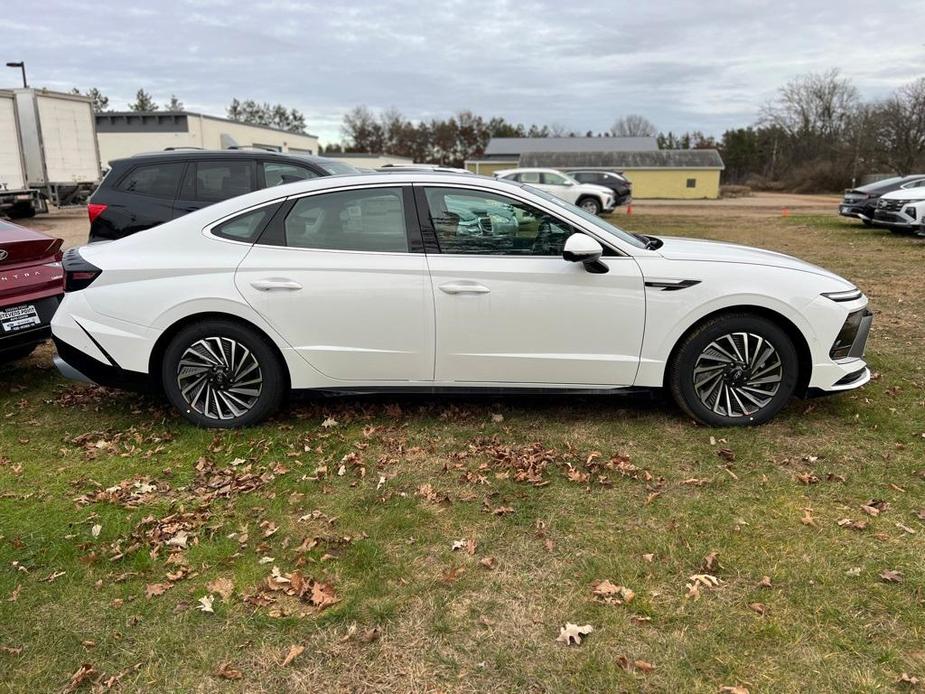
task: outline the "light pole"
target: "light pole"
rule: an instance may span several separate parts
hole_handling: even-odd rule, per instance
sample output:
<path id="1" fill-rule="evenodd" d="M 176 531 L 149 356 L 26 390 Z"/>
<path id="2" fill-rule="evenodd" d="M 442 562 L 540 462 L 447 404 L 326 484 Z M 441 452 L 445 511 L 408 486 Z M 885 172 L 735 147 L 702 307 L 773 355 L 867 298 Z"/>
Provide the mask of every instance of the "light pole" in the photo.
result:
<path id="1" fill-rule="evenodd" d="M 24 61 L 20 61 L 18 62 L 7 62 L 6 65 L 7 67 L 16 68 L 21 68 L 22 73 L 23 88 L 28 88 L 28 86 L 26 78 L 25 65 Z"/>

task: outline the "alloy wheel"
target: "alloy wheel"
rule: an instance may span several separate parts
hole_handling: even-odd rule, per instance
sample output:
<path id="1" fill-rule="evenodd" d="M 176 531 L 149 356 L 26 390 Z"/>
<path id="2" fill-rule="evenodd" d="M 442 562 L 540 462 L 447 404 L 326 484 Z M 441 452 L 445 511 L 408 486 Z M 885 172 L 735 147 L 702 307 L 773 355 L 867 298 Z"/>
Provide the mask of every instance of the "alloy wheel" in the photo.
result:
<path id="1" fill-rule="evenodd" d="M 581 208 L 585 211 L 589 213 L 596 214 L 598 211 L 598 207 L 597 203 L 592 200 L 586 200 L 581 203 Z"/>
<path id="2" fill-rule="evenodd" d="M 184 351 L 177 365 L 177 383 L 181 396 L 190 408 L 210 419 L 222 420 L 235 419 L 247 413 L 258 402 L 263 386 L 263 377 L 260 365 L 254 354 L 240 342 L 231 338 L 218 336 L 199 339 Z"/>
<path id="3" fill-rule="evenodd" d="M 695 393 L 703 405 L 715 413 L 727 417 L 750 417 L 769 404 L 777 393 L 783 380 L 783 363 L 773 344 L 758 334 L 746 332 L 736 332 L 724 335 L 711 342 L 701 353 L 695 363 L 692 376 Z"/>

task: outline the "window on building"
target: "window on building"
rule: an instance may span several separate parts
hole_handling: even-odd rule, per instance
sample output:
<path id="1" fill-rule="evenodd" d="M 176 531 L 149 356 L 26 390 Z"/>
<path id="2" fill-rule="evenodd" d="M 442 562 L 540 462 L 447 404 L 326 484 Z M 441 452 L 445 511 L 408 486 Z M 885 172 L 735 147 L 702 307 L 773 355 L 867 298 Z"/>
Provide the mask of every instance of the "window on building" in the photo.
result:
<path id="1" fill-rule="evenodd" d="M 689 188 L 696 188 L 696 178 L 688 178 L 686 182 L 686 187 Z"/>
<path id="2" fill-rule="evenodd" d="M 179 181 L 184 165 L 180 163 L 162 163 L 158 164 L 137 167 L 121 180 L 117 190 L 173 200 L 177 191 Z"/>
<path id="3" fill-rule="evenodd" d="M 290 247 L 318 249 L 378 252 L 408 252 L 408 245 L 402 189 L 398 187 L 372 188 L 314 195 L 297 201 L 287 216 L 285 223 L 285 244 Z"/>

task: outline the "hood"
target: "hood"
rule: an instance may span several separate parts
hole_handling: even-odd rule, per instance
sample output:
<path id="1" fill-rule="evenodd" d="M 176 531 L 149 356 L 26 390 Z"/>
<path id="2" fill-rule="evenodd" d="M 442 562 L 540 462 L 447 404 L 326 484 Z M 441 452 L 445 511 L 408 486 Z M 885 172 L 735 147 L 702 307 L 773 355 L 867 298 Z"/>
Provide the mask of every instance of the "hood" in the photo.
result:
<path id="1" fill-rule="evenodd" d="M 706 240 L 663 236 L 659 236 L 664 244 L 657 250 L 665 259 L 674 260 L 722 262 L 774 267 L 812 273 L 842 282 L 849 288 L 855 287 L 849 281 L 823 268 L 784 254 L 746 246 Z"/>
<path id="2" fill-rule="evenodd" d="M 880 199 L 889 200 L 925 200 L 925 187 L 919 187 L 897 190 L 884 194 Z"/>
<path id="3" fill-rule="evenodd" d="M 583 183 L 578 183 L 575 187 L 587 193 L 594 193 L 600 195 L 606 194 L 612 196 L 613 194 L 613 190 L 607 187 L 595 184 Z"/>

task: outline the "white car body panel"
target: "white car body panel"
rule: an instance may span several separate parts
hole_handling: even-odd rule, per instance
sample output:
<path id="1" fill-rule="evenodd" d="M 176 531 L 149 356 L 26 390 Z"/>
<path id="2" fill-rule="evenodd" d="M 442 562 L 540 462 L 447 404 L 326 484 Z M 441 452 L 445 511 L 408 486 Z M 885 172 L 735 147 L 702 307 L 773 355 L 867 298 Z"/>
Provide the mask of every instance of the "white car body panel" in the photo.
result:
<path id="1" fill-rule="evenodd" d="M 566 173 L 555 169 L 543 168 L 516 168 L 518 169 L 499 170 L 493 175 L 503 180 L 514 174 L 523 173 L 553 174 L 564 178 L 571 182 L 571 185 L 554 185 L 542 183 L 524 183 L 530 186 L 546 192 L 572 204 L 576 204 L 581 198 L 590 196 L 598 199 L 603 209 L 612 209 L 615 197 L 613 191 L 609 188 L 599 185 L 579 182 Z"/>
<path id="2" fill-rule="evenodd" d="M 622 240 L 574 211 L 559 207 L 519 184 L 465 174 L 409 172 L 322 178 L 265 189 L 217 204 L 118 241 L 81 248 L 80 255 L 103 272 L 86 290 L 67 293 L 51 324 L 54 337 L 104 365 L 110 358 L 123 370 L 147 374 L 157 340 L 181 321 L 216 313 L 233 316 L 262 330 L 282 354 L 293 388 L 400 388 L 414 386 L 611 389 L 631 386 L 662 387 L 671 350 L 694 323 L 718 310 L 757 306 L 788 320 L 805 340 L 813 363 L 809 386 L 834 391 L 839 380 L 866 367 L 862 359 L 831 360 L 828 353 L 848 314 L 866 307 L 867 298 L 835 303 L 821 294 L 853 288 L 851 283 L 823 269 L 785 255 L 728 244 L 665 237 L 663 247 L 652 251 Z M 255 245 L 215 237 L 208 232 L 213 225 L 261 205 L 340 188 L 379 186 L 386 180 L 390 186 L 413 185 L 457 186 L 505 195 L 554 214 L 619 254 L 602 258 L 611 271 L 596 275 L 560 257 L 455 255 L 314 250 Z M 265 280 L 296 282 L 300 290 L 258 291 L 251 283 Z M 677 282 L 683 279 L 699 282 L 678 292 L 643 286 L 647 282 Z M 489 291 L 467 291 L 476 284 Z M 868 376 L 846 387 L 858 387 Z"/>

